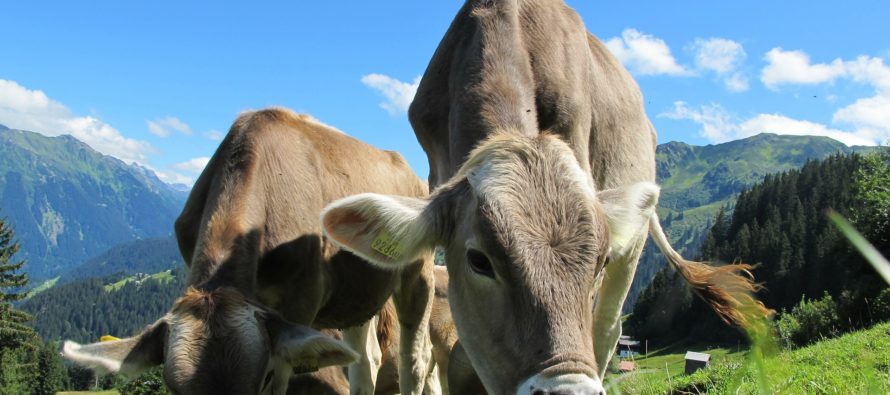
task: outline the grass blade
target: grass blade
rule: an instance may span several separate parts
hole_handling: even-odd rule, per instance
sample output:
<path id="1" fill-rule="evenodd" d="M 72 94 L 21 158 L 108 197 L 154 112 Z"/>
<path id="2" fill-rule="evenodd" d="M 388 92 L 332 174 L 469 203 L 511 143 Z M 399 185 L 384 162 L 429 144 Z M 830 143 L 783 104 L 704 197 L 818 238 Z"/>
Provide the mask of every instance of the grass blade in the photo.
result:
<path id="1" fill-rule="evenodd" d="M 875 269 L 888 284 L 890 284 L 890 262 L 880 254 L 880 252 L 876 249 L 843 217 L 833 210 L 829 210 L 827 215 L 834 224 L 839 228 L 842 233 Z"/>

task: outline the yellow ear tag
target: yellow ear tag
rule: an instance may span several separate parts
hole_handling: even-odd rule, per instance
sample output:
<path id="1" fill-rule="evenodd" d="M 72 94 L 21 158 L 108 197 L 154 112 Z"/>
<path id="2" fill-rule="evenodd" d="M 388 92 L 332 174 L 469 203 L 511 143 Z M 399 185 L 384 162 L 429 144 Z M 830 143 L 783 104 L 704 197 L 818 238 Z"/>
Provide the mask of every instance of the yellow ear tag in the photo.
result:
<path id="1" fill-rule="evenodd" d="M 393 259 L 397 259 L 401 258 L 404 252 L 402 245 L 389 233 L 385 231 L 381 231 L 371 244 L 371 248 L 381 254 Z"/>
<path id="2" fill-rule="evenodd" d="M 109 335 L 104 335 L 100 337 L 100 342 L 116 341 L 121 339 L 118 338 L 110 335 Z"/>

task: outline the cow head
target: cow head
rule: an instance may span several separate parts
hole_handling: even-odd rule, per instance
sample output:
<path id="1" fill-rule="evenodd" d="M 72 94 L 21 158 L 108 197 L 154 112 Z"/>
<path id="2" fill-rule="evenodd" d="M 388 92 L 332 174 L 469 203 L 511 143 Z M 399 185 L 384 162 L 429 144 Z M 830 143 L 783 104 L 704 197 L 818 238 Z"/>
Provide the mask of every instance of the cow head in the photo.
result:
<path id="1" fill-rule="evenodd" d="M 140 334 L 131 338 L 84 345 L 66 341 L 62 352 L 63 356 L 73 361 L 99 370 L 133 376 L 156 365 L 164 364 L 164 381 L 174 394 L 285 394 L 291 373 L 313 371 L 325 366 L 350 364 L 358 358 L 357 354 L 342 343 L 308 327 L 287 322 L 275 312 L 268 310 L 249 300 L 237 289 L 230 287 L 221 287 L 211 291 L 201 291 L 191 288 L 176 301 L 171 311 Z"/>
<path id="2" fill-rule="evenodd" d="M 404 265 L 436 246 L 444 247 L 449 275 L 449 302 L 462 346 L 489 393 L 561 393 L 600 394 L 603 388 L 594 363 L 592 329 L 592 304 L 609 257 L 624 254 L 646 234 L 646 226 L 658 198 L 658 187 L 648 182 L 613 190 L 595 191 L 590 176 L 581 169 L 569 147 L 558 138 L 546 135 L 530 137 L 496 135 L 476 147 L 458 174 L 426 200 L 367 194 L 345 198 L 326 207 L 322 219 L 326 233 L 332 240 L 366 259 L 382 266 Z"/>

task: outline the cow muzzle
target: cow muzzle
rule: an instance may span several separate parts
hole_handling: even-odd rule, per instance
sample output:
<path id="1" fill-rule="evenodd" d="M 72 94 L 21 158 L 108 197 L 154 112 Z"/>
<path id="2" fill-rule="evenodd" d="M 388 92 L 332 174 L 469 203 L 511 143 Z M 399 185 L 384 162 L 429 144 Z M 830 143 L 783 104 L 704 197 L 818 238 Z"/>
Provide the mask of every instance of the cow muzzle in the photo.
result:
<path id="1" fill-rule="evenodd" d="M 517 388 L 516 395 L 605 395 L 605 391 L 600 380 L 583 374 L 565 374 L 548 377 L 543 374 L 538 374 L 528 379 Z"/>

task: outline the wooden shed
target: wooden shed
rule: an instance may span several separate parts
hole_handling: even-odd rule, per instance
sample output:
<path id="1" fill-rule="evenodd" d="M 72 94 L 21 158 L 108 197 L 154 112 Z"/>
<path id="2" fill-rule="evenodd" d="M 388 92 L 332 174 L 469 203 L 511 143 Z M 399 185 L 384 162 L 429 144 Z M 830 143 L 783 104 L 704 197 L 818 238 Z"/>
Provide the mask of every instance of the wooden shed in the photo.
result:
<path id="1" fill-rule="evenodd" d="M 709 365 L 710 355 L 708 354 L 695 352 L 691 351 L 687 351 L 685 358 L 685 374 L 691 374 L 698 370 L 705 368 Z"/>
<path id="2" fill-rule="evenodd" d="M 619 366 L 619 371 L 622 373 L 626 373 L 631 372 L 635 370 L 635 366 L 634 362 L 628 361 L 620 361 Z"/>

